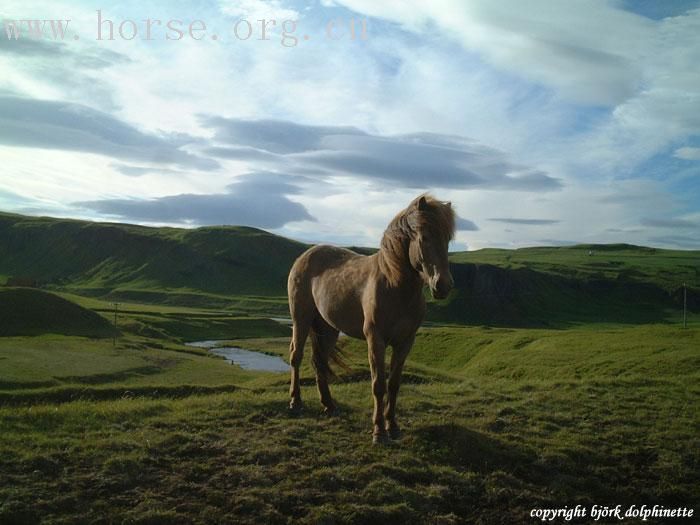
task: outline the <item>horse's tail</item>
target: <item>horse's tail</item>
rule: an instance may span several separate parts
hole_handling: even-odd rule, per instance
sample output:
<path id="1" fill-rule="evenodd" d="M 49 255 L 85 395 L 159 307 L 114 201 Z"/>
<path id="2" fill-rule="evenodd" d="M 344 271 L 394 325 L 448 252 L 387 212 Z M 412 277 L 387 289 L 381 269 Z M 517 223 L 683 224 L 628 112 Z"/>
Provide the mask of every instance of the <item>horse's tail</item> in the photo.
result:
<path id="1" fill-rule="evenodd" d="M 347 371 L 351 370 L 345 358 L 343 351 L 335 344 L 328 344 L 332 341 L 334 342 L 338 339 L 335 337 L 330 340 L 312 328 L 309 335 L 311 339 L 312 347 L 312 364 L 316 372 L 321 376 L 327 379 L 337 379 L 337 375 L 331 367 L 331 363 L 337 367 Z"/>

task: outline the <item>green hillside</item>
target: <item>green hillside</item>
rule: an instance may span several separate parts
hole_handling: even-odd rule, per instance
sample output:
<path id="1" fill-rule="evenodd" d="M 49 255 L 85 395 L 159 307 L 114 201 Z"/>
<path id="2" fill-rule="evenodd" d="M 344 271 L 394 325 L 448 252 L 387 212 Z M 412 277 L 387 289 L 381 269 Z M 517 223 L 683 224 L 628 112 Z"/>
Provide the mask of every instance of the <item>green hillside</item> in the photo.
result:
<path id="1" fill-rule="evenodd" d="M 56 334 L 95 337 L 110 337 L 114 334 L 112 327 L 106 319 L 98 314 L 75 303 L 51 293 L 40 290 L 28 288 L 13 288 L 0 288 L 0 336 L 12 336 L 50 334 Z"/>
<path id="2" fill-rule="evenodd" d="M 242 314 L 286 316 L 286 278 L 293 261 L 308 246 L 255 228 L 226 226 L 190 229 L 162 228 L 14 215 L 0 213 L 0 279 L 17 284 L 31 283 L 84 296 L 135 303 L 165 304 L 232 311 Z M 428 320 L 465 324 L 487 324 L 521 326 L 556 326 L 592 322 L 629 323 L 676 321 L 683 302 L 683 282 L 688 283 L 688 307 L 691 312 L 700 312 L 700 251 L 678 251 L 623 245 L 584 245 L 569 247 L 526 248 L 517 250 L 487 249 L 450 255 L 456 288 L 448 300 L 430 304 Z"/>
<path id="3" fill-rule="evenodd" d="M 623 244 L 614 244 L 604 245 L 586 244 L 563 247 L 533 247 L 514 250 L 498 249 L 485 249 L 468 252 L 459 252 L 451 254 L 451 260 L 456 263 L 490 265 L 512 270 L 525 268 L 542 273 L 552 274 L 561 277 L 588 280 L 620 280 L 650 284 L 674 293 L 685 282 L 693 288 L 700 288 L 700 251 L 659 249 Z"/>
<path id="4" fill-rule="evenodd" d="M 560 326 L 564 324 L 593 322 L 638 323 L 678 320 L 683 304 L 683 283 L 687 285 L 687 305 L 690 312 L 700 311 L 700 251 L 676 251 L 625 245 L 580 245 L 571 247 L 542 247 L 513 250 L 491 249 L 451 254 L 455 290 L 448 300 L 431 306 L 430 319 L 472 324 L 494 324 L 520 326 Z"/>
<path id="5" fill-rule="evenodd" d="M 210 227 L 193 229 L 153 228 L 124 224 L 98 223 L 74 220 L 30 217 L 0 213 L 0 275 L 29 279 L 50 285 L 80 288 L 83 292 L 99 295 L 118 288 L 165 291 L 172 290 L 243 295 L 284 295 L 287 273 L 294 259 L 306 249 L 306 245 L 253 228 L 245 227 Z"/>

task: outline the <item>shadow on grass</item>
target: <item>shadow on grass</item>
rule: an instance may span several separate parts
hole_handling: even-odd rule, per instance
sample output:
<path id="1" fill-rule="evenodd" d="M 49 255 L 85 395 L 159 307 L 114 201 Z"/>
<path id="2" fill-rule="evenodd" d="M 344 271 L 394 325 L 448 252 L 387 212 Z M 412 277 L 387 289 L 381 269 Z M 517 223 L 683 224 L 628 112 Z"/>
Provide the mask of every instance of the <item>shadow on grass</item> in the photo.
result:
<path id="1" fill-rule="evenodd" d="M 60 403 L 78 401 L 103 401 L 121 399 L 148 398 L 153 399 L 176 399 L 196 395 L 204 395 L 233 392 L 240 389 L 234 385 L 207 386 L 197 385 L 179 385 L 175 386 L 155 386 L 107 388 L 73 387 L 56 388 L 39 391 L 0 392 L 0 406 L 26 405 L 40 403 Z"/>
<path id="2" fill-rule="evenodd" d="M 163 372 L 163 368 L 156 366 L 145 366 L 127 369 L 119 372 L 78 376 L 54 376 L 55 379 L 67 383 L 92 384 L 99 384 L 114 383 L 121 382 L 136 377 L 148 375 L 154 375 Z"/>
<path id="3" fill-rule="evenodd" d="M 35 388 L 46 388 L 56 386 L 58 383 L 55 381 L 0 381 L 0 390 L 32 389 Z"/>
<path id="4" fill-rule="evenodd" d="M 435 462 L 449 465 L 455 467 L 485 473 L 501 470 L 511 472 L 521 477 L 530 477 L 532 473 L 532 467 L 536 460 L 534 453 L 461 426 L 448 423 L 417 428 L 412 431 L 416 444 L 423 454 Z"/>

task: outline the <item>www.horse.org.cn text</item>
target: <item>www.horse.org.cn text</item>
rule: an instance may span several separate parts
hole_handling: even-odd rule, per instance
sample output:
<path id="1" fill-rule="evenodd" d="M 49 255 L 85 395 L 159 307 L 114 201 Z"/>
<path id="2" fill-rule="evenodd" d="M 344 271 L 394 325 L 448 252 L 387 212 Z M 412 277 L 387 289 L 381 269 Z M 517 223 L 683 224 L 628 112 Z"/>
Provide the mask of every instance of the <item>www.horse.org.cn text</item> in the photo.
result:
<path id="1" fill-rule="evenodd" d="M 350 41 L 360 42 L 368 40 L 368 24 L 365 18 L 339 18 L 323 21 L 303 32 L 299 21 L 295 19 L 278 19 L 271 17 L 240 18 L 232 22 L 219 21 L 214 25 L 200 19 L 187 20 L 172 18 L 135 17 L 119 19 L 108 15 L 100 9 L 96 11 L 94 23 L 87 33 L 91 39 L 102 42 L 119 41 L 162 41 L 167 42 L 194 41 L 245 42 L 275 43 L 286 48 L 294 48 L 305 42 L 316 41 L 331 42 Z M 63 41 L 79 41 L 87 28 L 78 26 L 72 19 L 3 19 L 4 37 L 10 42 L 25 39 Z"/>

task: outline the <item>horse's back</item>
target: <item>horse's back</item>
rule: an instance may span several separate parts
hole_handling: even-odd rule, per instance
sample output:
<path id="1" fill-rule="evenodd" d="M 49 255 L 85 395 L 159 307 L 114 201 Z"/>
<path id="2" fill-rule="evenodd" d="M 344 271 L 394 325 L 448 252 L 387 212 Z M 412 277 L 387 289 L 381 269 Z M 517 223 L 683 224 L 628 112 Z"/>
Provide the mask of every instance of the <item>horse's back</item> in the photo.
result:
<path id="1" fill-rule="evenodd" d="M 305 251 L 305 252 L 298 257 L 293 265 L 289 275 L 289 283 L 295 282 L 305 277 L 312 278 L 330 269 L 335 268 L 353 259 L 364 257 L 348 249 L 327 245 L 317 245 Z"/>
<path id="2" fill-rule="evenodd" d="M 351 335 L 360 336 L 362 324 L 361 290 L 366 285 L 370 267 L 369 257 L 357 254 L 348 249 L 326 245 L 317 245 L 304 252 L 295 262 L 290 272 L 288 282 L 288 290 L 290 309 L 293 319 L 319 313 L 330 325 Z"/>

